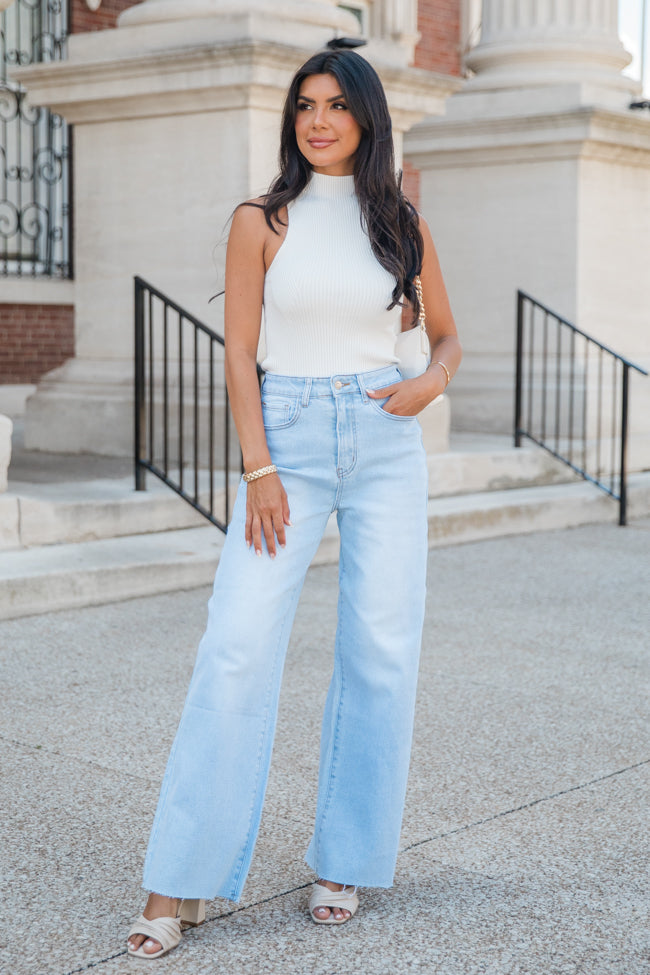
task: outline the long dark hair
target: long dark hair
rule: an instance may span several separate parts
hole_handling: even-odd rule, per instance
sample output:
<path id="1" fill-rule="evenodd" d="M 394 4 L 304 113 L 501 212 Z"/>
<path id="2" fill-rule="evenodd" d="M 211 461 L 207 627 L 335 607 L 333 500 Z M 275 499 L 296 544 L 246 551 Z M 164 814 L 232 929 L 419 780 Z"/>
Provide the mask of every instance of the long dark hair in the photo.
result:
<path id="1" fill-rule="evenodd" d="M 284 106 L 281 129 L 280 172 L 263 199 L 262 206 L 268 226 L 277 233 L 279 210 L 299 196 L 311 177 L 311 166 L 299 150 L 294 132 L 300 87 L 307 77 L 317 74 L 332 74 L 338 82 L 349 110 L 362 129 L 362 133 L 354 164 L 355 191 L 360 205 L 362 224 L 367 231 L 374 254 L 381 265 L 397 279 L 389 308 L 394 307 L 404 295 L 414 309 L 414 322 L 420 311 L 413 280 L 422 268 L 423 245 L 416 210 L 401 191 L 401 177 L 396 177 L 392 136 L 392 126 L 385 94 L 379 76 L 366 60 L 351 50 L 336 50 L 316 53 L 296 72 L 288 91 Z"/>

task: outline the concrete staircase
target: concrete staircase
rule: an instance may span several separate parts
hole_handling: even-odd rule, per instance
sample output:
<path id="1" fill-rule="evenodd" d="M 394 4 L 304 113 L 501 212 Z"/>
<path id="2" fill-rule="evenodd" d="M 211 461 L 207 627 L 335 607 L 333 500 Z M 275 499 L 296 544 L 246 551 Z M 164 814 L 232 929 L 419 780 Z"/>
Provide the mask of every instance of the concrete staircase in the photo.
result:
<path id="1" fill-rule="evenodd" d="M 132 478 L 123 470 L 109 478 L 102 469 L 85 472 L 80 461 L 57 459 L 56 477 L 45 478 L 41 461 L 38 478 L 31 476 L 29 466 L 18 464 L 15 480 L 10 473 L 9 490 L 0 496 L 0 618 L 9 618 L 210 584 L 225 537 L 151 475 L 146 493 L 135 493 Z M 441 546 L 521 533 L 560 529 L 593 522 L 616 522 L 619 506 L 593 486 L 577 478 L 543 451 L 530 447 L 514 450 L 506 438 L 456 435 L 450 452 L 430 455 L 429 545 Z M 634 475 L 629 482 L 629 518 L 650 514 L 650 473 Z M 338 548 L 336 525 L 332 518 L 315 560 L 321 563 L 336 559 Z"/>

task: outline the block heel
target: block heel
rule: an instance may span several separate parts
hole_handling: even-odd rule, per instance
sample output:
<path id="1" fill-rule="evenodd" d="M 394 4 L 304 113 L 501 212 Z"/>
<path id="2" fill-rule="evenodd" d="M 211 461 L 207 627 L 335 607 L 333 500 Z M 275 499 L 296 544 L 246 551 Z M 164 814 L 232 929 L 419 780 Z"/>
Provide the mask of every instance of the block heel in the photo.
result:
<path id="1" fill-rule="evenodd" d="M 206 914 L 205 911 L 205 899 L 188 899 L 182 901 L 180 913 L 181 927 L 196 927 L 205 921 Z"/>

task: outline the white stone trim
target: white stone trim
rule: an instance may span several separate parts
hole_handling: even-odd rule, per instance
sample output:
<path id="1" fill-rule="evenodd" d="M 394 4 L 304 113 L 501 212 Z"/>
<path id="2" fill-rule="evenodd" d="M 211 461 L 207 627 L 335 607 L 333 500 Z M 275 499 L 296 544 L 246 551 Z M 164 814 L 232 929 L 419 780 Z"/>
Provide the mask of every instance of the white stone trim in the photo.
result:
<path id="1" fill-rule="evenodd" d="M 627 113 L 600 109 L 578 108 L 572 111 L 505 118 L 476 119 L 470 128 L 465 121 L 436 120 L 419 124 L 405 136 L 405 155 L 413 165 L 424 170 L 447 169 L 455 164 L 467 167 L 557 159 L 593 158 L 646 168 L 650 167 L 650 120 Z"/>
<path id="2" fill-rule="evenodd" d="M 191 19 L 223 18 L 234 15 L 249 14 L 259 14 L 293 23 L 305 23 L 326 26 L 358 34 L 358 21 L 354 15 L 338 8 L 338 0 L 146 0 L 123 11 L 118 20 L 119 27 L 147 25 L 164 22 L 179 22 Z"/>
<path id="3" fill-rule="evenodd" d="M 75 299 L 75 289 L 74 282 L 69 280 L 55 280 L 48 278 L 36 278 L 19 277 L 15 278 L 3 278 L 0 304 L 33 304 L 56 305 L 74 305 Z"/>
<path id="4" fill-rule="evenodd" d="M 14 70 L 12 75 L 27 87 L 29 105 L 46 105 L 72 123 L 157 116 L 246 107 L 279 109 L 286 94 L 287 72 L 296 69 L 312 51 L 277 44 L 243 41 L 239 43 L 212 44 L 197 48 L 145 53 L 118 59 L 43 63 Z M 462 87 L 461 79 L 416 69 L 402 69 L 378 65 L 379 72 L 386 87 L 394 123 L 399 128 L 408 128 L 425 115 L 442 113 L 446 97 Z"/>

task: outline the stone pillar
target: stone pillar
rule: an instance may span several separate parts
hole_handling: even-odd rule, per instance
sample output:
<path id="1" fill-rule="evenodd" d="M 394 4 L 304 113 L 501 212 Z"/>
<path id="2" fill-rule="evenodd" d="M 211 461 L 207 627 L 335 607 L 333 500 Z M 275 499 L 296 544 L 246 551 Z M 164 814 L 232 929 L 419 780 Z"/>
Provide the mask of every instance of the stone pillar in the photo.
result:
<path id="1" fill-rule="evenodd" d="M 466 58 L 466 64 L 476 73 L 466 90 L 488 90 L 526 88 L 536 85 L 553 85 L 576 83 L 589 91 L 583 93 L 592 101 L 596 100 L 601 104 L 615 100 L 620 107 L 625 107 L 631 82 L 620 74 L 630 59 L 618 36 L 618 0 L 483 0 L 481 40 Z"/>
<path id="2" fill-rule="evenodd" d="M 132 438 L 133 275 L 139 274 L 221 332 L 220 301 L 208 306 L 208 299 L 223 287 L 223 261 L 228 220 L 237 203 L 264 192 L 276 171 L 280 111 L 292 73 L 308 56 L 336 35 L 352 35 L 358 31 L 357 19 L 332 0 L 148 0 L 122 13 L 118 29 L 71 36 L 68 61 L 31 66 L 12 72 L 26 86 L 31 104 L 48 106 L 74 124 L 76 325 L 76 356 L 45 377 L 27 404 L 25 445 L 37 449 L 129 455 Z M 385 84 L 395 126 L 397 152 L 401 154 L 402 133 L 427 114 L 439 113 L 455 82 L 376 60 Z"/>
<path id="3" fill-rule="evenodd" d="M 617 0 L 484 0 L 482 37 L 466 61 L 476 74 L 447 103 L 446 117 L 422 121 L 406 136 L 405 155 L 421 171 L 421 206 L 433 229 L 465 351 L 464 364 L 450 391 L 453 423 L 459 429 L 504 433 L 513 431 L 515 293 L 520 287 L 603 342 L 642 365 L 650 364 L 650 336 L 646 314 L 650 297 L 646 264 L 650 246 L 650 118 L 627 107 L 638 91 L 638 84 L 621 73 L 629 59 L 617 35 Z M 650 391 L 645 380 L 633 380 L 631 461 L 639 468 L 650 461 Z"/>

